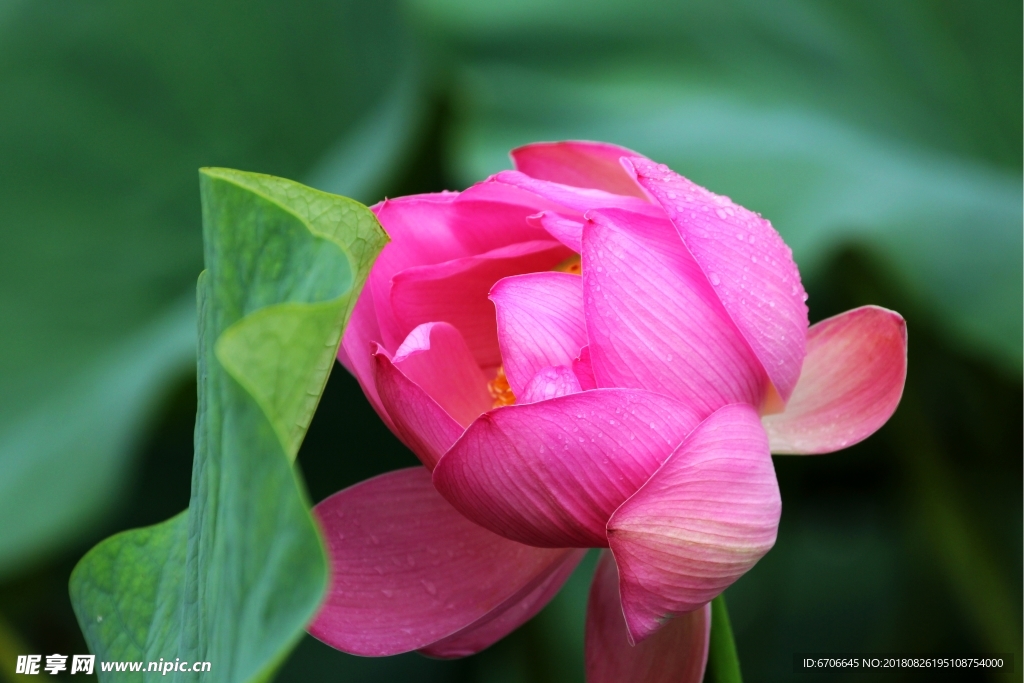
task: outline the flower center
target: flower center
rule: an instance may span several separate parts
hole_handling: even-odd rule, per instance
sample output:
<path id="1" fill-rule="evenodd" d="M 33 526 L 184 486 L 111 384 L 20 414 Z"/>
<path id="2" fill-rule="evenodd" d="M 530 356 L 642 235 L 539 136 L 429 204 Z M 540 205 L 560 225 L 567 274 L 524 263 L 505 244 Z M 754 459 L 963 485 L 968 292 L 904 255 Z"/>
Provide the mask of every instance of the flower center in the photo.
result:
<path id="1" fill-rule="evenodd" d="M 561 272 L 564 272 L 575 275 L 582 275 L 582 270 L 581 257 L 578 253 L 577 253 L 555 266 L 553 270 Z"/>
<path id="2" fill-rule="evenodd" d="M 493 407 L 495 408 L 515 404 L 516 398 L 508 382 L 503 367 L 499 365 L 495 379 L 488 382 L 487 388 L 493 400 Z"/>

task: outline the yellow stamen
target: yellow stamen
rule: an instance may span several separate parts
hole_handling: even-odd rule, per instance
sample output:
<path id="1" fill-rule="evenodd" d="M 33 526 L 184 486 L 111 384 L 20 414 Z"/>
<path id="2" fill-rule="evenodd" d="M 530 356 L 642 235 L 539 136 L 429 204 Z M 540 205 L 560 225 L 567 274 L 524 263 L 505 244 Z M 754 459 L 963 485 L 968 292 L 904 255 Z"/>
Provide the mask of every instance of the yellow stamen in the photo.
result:
<path id="1" fill-rule="evenodd" d="M 487 386 L 490 394 L 493 399 L 493 407 L 495 408 L 515 404 L 516 398 L 508 382 L 503 367 L 499 365 L 495 379 L 490 381 Z"/>
<path id="2" fill-rule="evenodd" d="M 582 270 L 581 257 L 578 253 L 577 253 L 555 266 L 553 270 L 561 272 L 564 272 L 575 275 L 582 275 Z"/>

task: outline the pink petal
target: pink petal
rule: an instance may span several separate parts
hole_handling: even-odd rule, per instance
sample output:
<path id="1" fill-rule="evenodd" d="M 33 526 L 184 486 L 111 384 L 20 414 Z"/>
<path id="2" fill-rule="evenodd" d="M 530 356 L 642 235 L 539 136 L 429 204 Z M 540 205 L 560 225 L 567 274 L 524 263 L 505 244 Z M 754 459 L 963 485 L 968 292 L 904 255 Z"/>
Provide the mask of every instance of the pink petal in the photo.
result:
<path id="1" fill-rule="evenodd" d="M 422 648 L 470 626 L 523 590 L 544 582 L 573 551 L 531 548 L 496 536 L 462 517 L 435 492 L 426 469 L 415 467 L 378 476 L 337 493 L 314 507 L 314 514 L 321 526 L 331 567 L 329 589 L 323 605 L 308 630 L 315 637 L 337 649 L 364 656 L 385 656 Z"/>
<path id="2" fill-rule="evenodd" d="M 586 679 L 588 683 L 700 683 L 703 679 L 708 653 L 711 619 L 710 604 L 675 617 L 649 638 L 635 645 L 631 644 L 619 597 L 619 578 L 615 563 L 610 553 L 604 552 L 598 564 L 590 592 L 586 623 Z"/>
<path id="3" fill-rule="evenodd" d="M 395 274 L 392 280 L 391 305 L 400 329 L 407 333 L 422 323 L 443 321 L 452 324 L 462 335 L 481 367 L 496 367 L 502 363 L 498 343 L 494 307 L 488 298 L 488 292 L 495 283 L 502 278 L 523 273 L 549 270 L 571 255 L 570 250 L 554 240 L 522 242 L 480 254 L 433 265 L 412 267 Z"/>
<path id="4" fill-rule="evenodd" d="M 492 408 L 493 400 L 487 388 L 488 379 L 474 360 L 473 356 L 459 331 L 450 324 L 442 322 L 423 323 L 415 328 L 398 349 L 394 357 L 394 364 L 407 377 L 418 385 L 462 427 L 466 427 L 482 413 Z"/>
<path id="5" fill-rule="evenodd" d="M 638 390 L 606 389 L 572 394 L 537 403 L 500 408 L 480 416 L 441 460 L 434 471 L 435 487 L 459 510 L 474 522 L 514 540 L 542 547 L 605 547 L 605 525 L 611 513 L 646 481 L 700 419 L 690 408 L 667 397 Z"/>
<path id="6" fill-rule="evenodd" d="M 635 152 L 612 144 L 580 141 L 567 141 L 551 143 L 535 143 L 514 149 L 510 154 L 516 169 L 534 178 L 579 187 L 597 189 L 616 194 L 646 198 L 634 179 L 622 168 L 620 158 L 638 156 Z"/>
<path id="7" fill-rule="evenodd" d="M 463 432 L 463 428 L 424 390 L 395 367 L 385 350 L 377 344 L 377 351 L 374 355 L 376 388 L 390 418 L 389 425 L 392 431 L 421 461 L 429 470 L 433 469 L 438 461 Z"/>
<path id="8" fill-rule="evenodd" d="M 526 222 L 526 217 L 544 211 L 554 211 L 560 208 L 557 204 L 528 191 L 511 186 L 482 181 L 462 192 L 454 205 L 449 219 L 452 230 L 469 254 L 477 254 L 525 241 L 549 239 L 537 226 Z"/>
<path id="9" fill-rule="evenodd" d="M 548 234 L 577 253 L 581 251 L 581 245 L 582 231 L 584 223 L 555 212 L 546 211 L 527 218 L 529 224 L 538 226 L 545 230 Z"/>
<path id="10" fill-rule="evenodd" d="M 576 376 L 582 390 L 590 390 L 598 387 L 594 376 L 589 345 L 582 347 L 577 358 L 573 360 L 572 367 L 573 371 Z"/>
<path id="11" fill-rule="evenodd" d="M 534 194 L 509 186 L 493 186 L 482 182 L 460 193 L 409 196 L 386 201 L 374 207 L 379 220 L 392 239 L 379 256 L 372 269 L 367 288 L 373 292 L 382 336 L 379 340 L 392 352 L 410 331 L 397 324 L 390 305 L 391 278 L 397 273 L 412 267 L 436 264 L 467 257 L 525 241 L 550 239 L 541 227 L 526 222 L 526 217 L 558 206 Z"/>
<path id="12" fill-rule="evenodd" d="M 808 323 L 805 293 L 791 251 L 768 221 L 722 196 L 716 195 L 675 173 L 668 168 L 641 157 L 634 157 L 625 162 L 633 167 L 638 182 L 664 209 L 673 222 L 683 240 L 710 281 L 726 309 L 760 360 L 782 399 L 787 401 L 798 379 L 805 350 L 805 335 Z"/>
<path id="13" fill-rule="evenodd" d="M 444 262 L 471 254 L 453 232 L 450 223 L 451 206 L 458 196 L 458 192 L 428 195 L 415 195 L 388 200 L 372 207 L 382 226 L 391 238 L 375 261 L 361 299 L 371 295 L 375 305 L 374 309 L 379 328 L 379 335 L 371 341 L 378 341 L 393 352 L 405 337 L 406 331 L 400 330 L 390 306 L 391 279 L 395 273 L 407 268 L 424 264 Z"/>
<path id="14" fill-rule="evenodd" d="M 647 483 L 617 509 L 607 524 L 608 540 L 621 574 L 620 590 L 628 629 L 637 643 L 657 630 L 667 618 L 704 606 L 756 563 L 774 544 L 781 511 L 780 496 L 766 436 L 755 410 L 745 403 L 722 407 L 698 426 Z"/>
<path id="15" fill-rule="evenodd" d="M 761 365 L 730 319 L 700 269 L 667 220 L 655 220 L 625 212 L 603 211 L 590 214 L 593 222 L 584 227 L 582 256 L 586 319 L 593 370 L 598 386 L 636 387 L 673 396 L 708 415 L 720 406 L 740 401 L 760 406 L 768 382 Z"/>
<path id="16" fill-rule="evenodd" d="M 582 391 L 579 382 L 570 366 L 551 366 L 540 369 L 523 391 L 521 395 L 517 395 L 517 404 L 534 403 L 576 393 Z"/>
<path id="17" fill-rule="evenodd" d="M 665 216 L 661 208 L 644 198 L 610 193 L 599 189 L 587 189 L 559 183 L 536 179 L 518 171 L 501 171 L 490 178 L 488 182 L 513 186 L 532 193 L 558 205 L 582 214 L 590 210 L 602 208 L 619 208 L 653 216 Z"/>
<path id="18" fill-rule="evenodd" d="M 817 323 L 807 333 L 807 353 L 800 378 L 784 412 L 762 418 L 773 453 L 820 454 L 844 448 L 867 438 L 885 423 L 895 410 L 901 398 L 907 371 L 907 333 L 905 320 L 896 312 L 874 306 L 864 306 Z"/>
<path id="19" fill-rule="evenodd" d="M 536 585 L 527 585 L 516 594 L 473 624 L 446 638 L 419 650 L 429 656 L 443 658 L 464 657 L 480 651 L 501 639 L 537 614 L 557 593 L 586 553 L 586 550 L 574 550 L 565 554 L 564 559 L 552 564 L 546 577 L 541 581 L 535 581 Z"/>
<path id="20" fill-rule="evenodd" d="M 498 341 L 506 377 L 515 395 L 520 396 L 537 372 L 548 366 L 570 365 L 587 341 L 583 307 L 583 284 L 580 276 L 559 272 L 541 272 L 508 277 L 498 281 L 490 291 L 490 298 L 496 311 Z"/>

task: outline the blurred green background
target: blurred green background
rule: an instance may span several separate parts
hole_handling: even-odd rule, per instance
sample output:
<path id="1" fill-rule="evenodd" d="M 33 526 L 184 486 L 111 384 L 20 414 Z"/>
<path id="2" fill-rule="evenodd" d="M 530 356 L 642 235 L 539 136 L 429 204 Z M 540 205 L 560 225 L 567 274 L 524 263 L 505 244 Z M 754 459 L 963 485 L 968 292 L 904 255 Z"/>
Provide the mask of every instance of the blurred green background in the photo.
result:
<path id="1" fill-rule="evenodd" d="M 812 321 L 867 302 L 903 312 L 910 330 L 910 372 L 903 403 L 889 424 L 868 441 L 833 456 L 775 458 L 785 507 L 776 548 L 726 593 L 747 681 L 935 680 L 935 674 L 793 673 L 794 652 L 1015 653 L 1013 675 L 959 674 L 954 680 L 1021 680 L 1022 529 L 1022 10 L 1020 2 L 886 1 L 475 0 L 212 0 L 0 1 L 0 681 L 14 680 L 14 654 L 86 653 L 67 595 L 69 571 L 88 548 L 114 531 L 162 521 L 188 505 L 194 413 L 194 282 L 202 266 L 197 168 L 214 164 L 284 176 L 370 203 L 384 197 L 465 186 L 508 165 L 507 150 L 528 141 L 587 137 L 627 145 L 767 216 L 792 246 L 808 287 Z M 582 682 L 583 617 L 592 556 L 547 610 L 503 642 L 472 658 L 444 663 L 412 655 L 376 660 L 347 657 L 307 637 L 281 671 L 279 681 Z M 299 457 L 314 501 L 374 474 L 416 462 L 380 423 L 347 373 L 337 369 Z"/>

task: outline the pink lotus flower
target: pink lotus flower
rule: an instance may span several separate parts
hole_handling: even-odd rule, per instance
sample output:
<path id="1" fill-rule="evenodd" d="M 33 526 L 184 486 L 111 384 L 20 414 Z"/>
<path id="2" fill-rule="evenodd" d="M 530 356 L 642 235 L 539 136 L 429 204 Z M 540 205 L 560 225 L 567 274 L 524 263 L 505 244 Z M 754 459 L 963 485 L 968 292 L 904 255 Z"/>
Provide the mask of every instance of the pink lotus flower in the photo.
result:
<path id="1" fill-rule="evenodd" d="M 314 509 L 326 538 L 332 569 L 329 593 L 309 632 L 344 652 L 377 657 L 415 650 L 437 657 L 465 656 L 487 647 L 532 617 L 554 596 L 588 548 L 606 548 L 593 581 L 587 619 L 587 673 L 589 681 L 700 681 L 706 663 L 711 601 L 759 560 L 774 544 L 782 505 L 770 453 L 816 454 L 834 451 L 866 438 L 887 420 L 900 400 L 906 371 L 906 328 L 899 314 L 873 306 L 853 310 L 808 328 L 806 297 L 790 251 L 767 220 L 633 152 L 607 144 L 574 142 L 530 145 L 511 153 L 517 170 L 500 173 L 460 193 L 411 196 L 382 202 L 373 209 L 392 239 L 375 264 L 339 350 L 339 360 L 353 373 L 382 419 L 426 466 L 391 472 L 337 493 Z"/>

